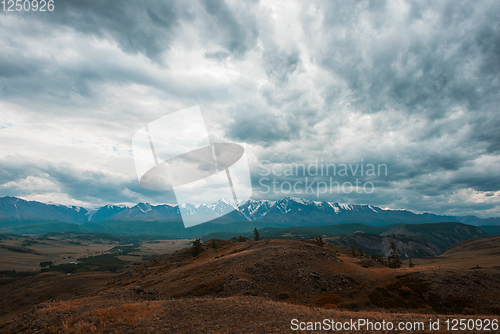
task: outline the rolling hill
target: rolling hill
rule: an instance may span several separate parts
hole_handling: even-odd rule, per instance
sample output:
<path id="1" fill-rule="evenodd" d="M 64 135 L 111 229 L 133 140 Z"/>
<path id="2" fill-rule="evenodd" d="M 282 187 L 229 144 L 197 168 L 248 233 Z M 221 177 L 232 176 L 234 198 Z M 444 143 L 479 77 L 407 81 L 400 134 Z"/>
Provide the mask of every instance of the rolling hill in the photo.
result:
<path id="1" fill-rule="evenodd" d="M 213 239 L 203 244 L 201 255 L 192 257 L 191 249 L 187 248 L 162 256 L 126 272 L 99 276 L 84 272 L 72 274 L 44 273 L 1 286 L 0 291 L 8 291 L 11 298 L 0 301 L 0 309 L 16 317 L 0 325 L 0 331 L 7 333 L 32 332 L 104 332 L 117 331 L 125 333 L 148 332 L 190 333 L 195 332 L 289 332 L 290 320 L 295 317 L 313 321 L 317 319 L 384 319 L 388 321 L 413 320 L 426 321 L 446 315 L 458 315 L 464 319 L 494 319 L 499 313 L 500 282 L 497 269 L 489 267 L 473 270 L 459 268 L 438 270 L 432 266 L 418 264 L 413 268 L 389 269 L 376 263 L 366 266 L 370 259 L 354 257 L 344 248 L 334 245 L 318 246 L 311 241 L 285 240 L 239 241 L 235 239 L 227 241 Z M 58 294 L 57 288 L 63 281 L 65 289 Z M 31 310 L 25 312 L 26 305 L 32 305 Z"/>

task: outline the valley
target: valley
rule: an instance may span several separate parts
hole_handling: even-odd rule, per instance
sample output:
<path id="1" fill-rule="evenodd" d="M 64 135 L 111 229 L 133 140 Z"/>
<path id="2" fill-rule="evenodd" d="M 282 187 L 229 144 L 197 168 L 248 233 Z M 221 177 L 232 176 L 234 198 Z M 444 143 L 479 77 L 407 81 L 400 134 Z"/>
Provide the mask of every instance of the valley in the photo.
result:
<path id="1" fill-rule="evenodd" d="M 79 258 L 83 258 L 109 254 L 115 254 L 119 259 L 129 262 L 131 266 L 143 263 L 147 257 L 169 253 L 188 246 L 192 241 L 188 239 L 165 240 L 151 237 L 124 237 L 102 234 L 91 234 L 68 232 L 66 233 L 51 233 L 40 235 L 26 235 L 22 236 L 10 234 L 0 234 L 0 270 L 33 271 L 37 272 L 41 270 L 40 262 L 51 262 L 55 265 L 77 262 Z M 124 255 L 122 248 L 133 248 Z"/>

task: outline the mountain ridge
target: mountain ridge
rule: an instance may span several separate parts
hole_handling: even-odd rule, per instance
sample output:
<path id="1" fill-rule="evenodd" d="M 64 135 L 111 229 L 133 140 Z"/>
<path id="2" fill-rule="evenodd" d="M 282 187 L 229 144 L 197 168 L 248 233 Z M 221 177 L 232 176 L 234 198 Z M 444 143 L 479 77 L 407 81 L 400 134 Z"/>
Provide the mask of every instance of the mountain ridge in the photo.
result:
<path id="1" fill-rule="evenodd" d="M 285 197 L 277 201 L 265 200 L 249 200 L 236 205 L 233 201 L 222 199 L 215 203 L 198 205 L 188 204 L 181 206 L 185 213 L 202 215 L 215 212 L 216 216 L 227 221 L 248 221 L 271 222 L 275 225 L 292 226 L 328 225 L 346 223 L 356 223 L 367 224 L 376 226 L 402 223 L 413 224 L 453 221 L 477 226 L 486 225 L 495 226 L 500 224 L 500 217 L 479 218 L 475 216 L 452 216 L 429 213 L 416 214 L 408 210 L 398 210 L 384 209 L 371 205 L 344 204 L 335 202 L 315 201 L 293 197 Z M 106 205 L 96 209 L 89 209 L 78 206 L 70 206 L 26 200 L 10 196 L 0 198 L 0 221 L 26 220 L 35 221 L 47 220 L 78 224 L 93 222 L 118 221 L 160 221 L 181 218 L 181 208 L 177 205 L 164 204 L 154 205 L 142 202 L 130 207 L 123 205 Z"/>

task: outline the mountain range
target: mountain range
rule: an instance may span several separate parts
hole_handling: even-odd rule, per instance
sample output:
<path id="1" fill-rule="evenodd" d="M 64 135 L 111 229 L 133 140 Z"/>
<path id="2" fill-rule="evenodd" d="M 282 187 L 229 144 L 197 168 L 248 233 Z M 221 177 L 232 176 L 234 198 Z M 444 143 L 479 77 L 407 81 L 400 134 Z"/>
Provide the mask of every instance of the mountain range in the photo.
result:
<path id="1" fill-rule="evenodd" d="M 430 213 L 417 214 L 406 210 L 389 210 L 370 205 L 356 205 L 322 201 L 315 201 L 290 197 L 286 197 L 278 201 L 262 200 L 249 200 L 236 206 L 232 201 L 222 199 L 215 203 L 198 205 L 186 204 L 183 209 L 191 214 L 203 215 L 208 214 L 221 217 L 211 222 L 216 223 L 245 222 L 258 222 L 270 226 L 311 226 L 332 225 L 346 223 L 357 223 L 378 226 L 393 224 L 415 224 L 445 222 L 458 222 L 466 224 L 479 226 L 490 225 L 500 225 L 500 217 L 482 219 L 475 216 L 454 216 L 438 215 Z M 2 197 L 0 201 L 0 222 L 29 221 L 33 222 L 42 221 L 62 222 L 82 225 L 91 222 L 120 221 L 130 221 L 153 222 L 172 220 L 179 220 L 181 216 L 179 206 L 166 204 L 158 205 L 152 205 L 148 203 L 139 203 L 131 208 L 124 205 L 106 205 L 96 209 L 89 209 L 77 206 L 70 206 L 32 201 L 28 201 L 14 197 Z"/>

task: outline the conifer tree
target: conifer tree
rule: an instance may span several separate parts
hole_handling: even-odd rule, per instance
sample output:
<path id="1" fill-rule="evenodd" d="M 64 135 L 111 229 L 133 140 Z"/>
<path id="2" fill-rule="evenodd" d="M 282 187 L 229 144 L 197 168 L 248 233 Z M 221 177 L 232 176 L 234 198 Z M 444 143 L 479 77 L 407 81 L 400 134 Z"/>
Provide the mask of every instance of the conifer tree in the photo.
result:
<path id="1" fill-rule="evenodd" d="M 387 266 L 391 268 L 397 268 L 401 267 L 402 263 L 402 262 L 399 256 L 400 256 L 400 252 L 395 243 L 391 241 L 390 246 L 390 250 L 391 248 L 390 254 L 387 258 Z"/>
<path id="2" fill-rule="evenodd" d="M 259 241 L 260 235 L 258 230 L 256 229 L 258 228 L 255 228 L 253 234 L 254 232 L 254 241 Z"/>
<path id="3" fill-rule="evenodd" d="M 203 250 L 202 247 L 200 237 L 193 242 L 192 251 L 192 253 L 193 257 L 197 257 L 202 251 Z"/>
<path id="4" fill-rule="evenodd" d="M 355 257 L 356 255 L 357 257 L 357 253 L 354 247 L 355 246 L 351 244 L 351 247 L 349 251 L 351 255 Z"/>
<path id="5" fill-rule="evenodd" d="M 361 247 L 359 247 L 358 250 L 358 256 L 361 257 L 364 255 L 363 251 Z"/>

